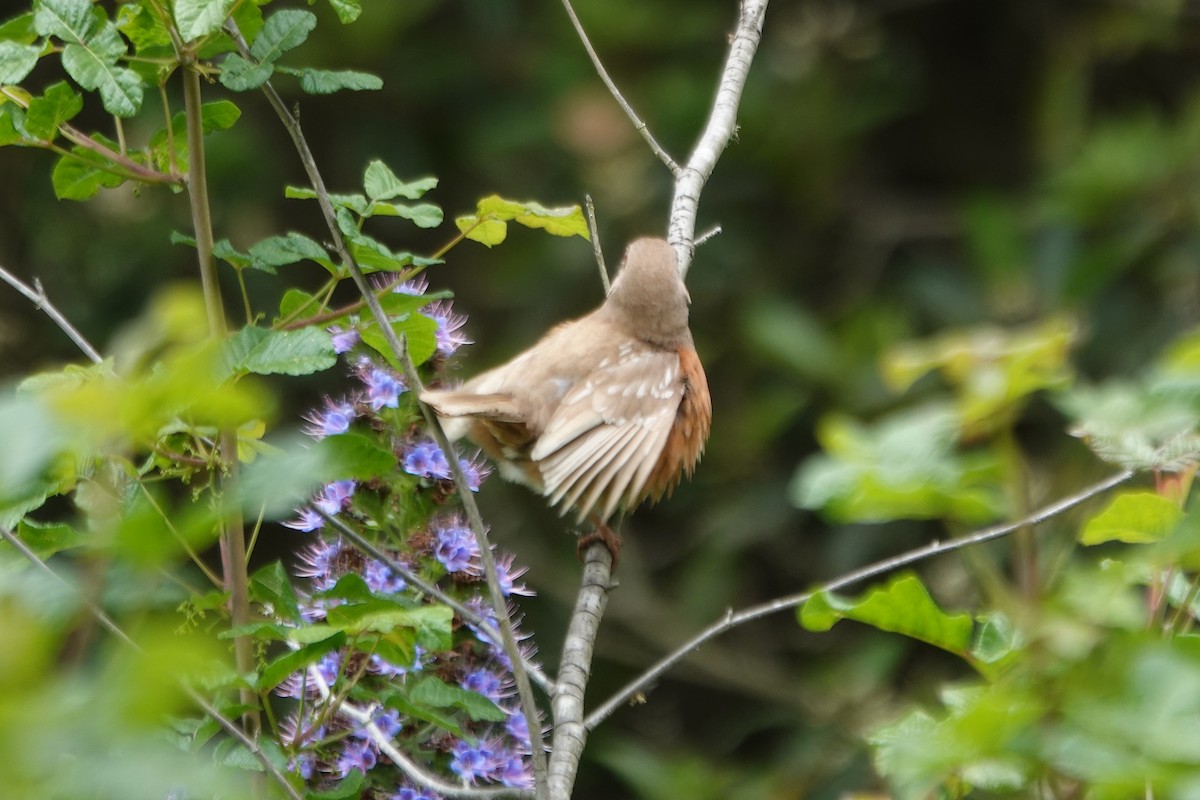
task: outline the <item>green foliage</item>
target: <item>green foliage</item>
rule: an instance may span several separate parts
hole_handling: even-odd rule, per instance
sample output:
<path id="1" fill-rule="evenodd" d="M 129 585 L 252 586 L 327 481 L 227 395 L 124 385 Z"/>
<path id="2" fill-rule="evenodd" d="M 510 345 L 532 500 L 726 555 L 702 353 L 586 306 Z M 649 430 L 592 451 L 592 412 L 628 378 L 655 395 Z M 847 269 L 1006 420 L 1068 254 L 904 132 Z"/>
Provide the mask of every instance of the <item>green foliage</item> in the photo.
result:
<path id="1" fill-rule="evenodd" d="M 555 236 L 578 236 L 588 239 L 589 235 L 582 209 L 578 206 L 551 209 L 532 202 L 524 203 L 503 199 L 495 194 L 479 201 L 475 213 L 457 217 L 454 222 L 465 237 L 491 247 L 502 243 L 507 237 L 507 222 L 513 222 L 529 228 L 542 229 Z"/>

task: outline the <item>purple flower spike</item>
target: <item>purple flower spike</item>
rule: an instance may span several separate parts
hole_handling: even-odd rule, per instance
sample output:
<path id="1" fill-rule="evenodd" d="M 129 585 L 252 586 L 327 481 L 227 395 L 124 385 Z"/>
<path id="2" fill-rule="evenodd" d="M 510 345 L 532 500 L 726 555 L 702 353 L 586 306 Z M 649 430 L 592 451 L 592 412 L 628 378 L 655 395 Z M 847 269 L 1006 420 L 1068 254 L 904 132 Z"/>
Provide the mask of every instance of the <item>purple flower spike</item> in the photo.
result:
<path id="1" fill-rule="evenodd" d="M 372 410 L 377 411 L 383 408 L 397 408 L 400 394 L 408 389 L 402 379 L 387 370 L 376 367 L 369 367 L 362 373 L 362 379 L 367 388 L 367 400 Z"/>
<path id="2" fill-rule="evenodd" d="M 314 498 L 313 505 L 321 511 L 330 516 L 338 514 L 355 491 L 356 485 L 354 481 L 348 479 L 329 484 Z"/>
<path id="3" fill-rule="evenodd" d="M 337 403 L 327 397 L 325 401 L 326 408 L 325 412 L 313 411 L 303 417 L 311 424 L 305 428 L 305 432 L 317 439 L 346 432 L 349 428 L 356 415 L 352 404 L 345 402 Z"/>
<path id="4" fill-rule="evenodd" d="M 433 441 L 415 442 L 408 450 L 404 458 L 403 465 L 405 472 L 421 477 L 429 477 L 441 479 L 447 479 L 450 475 L 450 470 L 445 455 Z"/>
<path id="5" fill-rule="evenodd" d="M 327 329 L 331 336 L 335 353 L 340 354 L 346 353 L 358 343 L 360 337 L 358 331 L 353 328 L 344 329 L 338 326 L 332 326 Z"/>
<path id="6" fill-rule="evenodd" d="M 281 523 L 286 527 L 303 532 L 312 532 L 322 528 L 324 524 L 324 520 L 315 510 L 306 507 L 299 510 L 297 519 Z"/>
<path id="7" fill-rule="evenodd" d="M 433 303 L 422 313 L 437 323 L 436 335 L 437 351 L 440 355 L 447 357 L 451 356 L 463 345 L 472 344 L 471 340 L 461 331 L 467 320 L 466 316 L 453 312 L 451 303 L 447 301 L 438 301 Z"/>
<path id="8" fill-rule="evenodd" d="M 432 530 L 436 538 L 435 556 L 448 572 L 463 572 L 479 575 L 479 548 L 473 533 L 458 517 L 453 517 L 440 520 Z"/>

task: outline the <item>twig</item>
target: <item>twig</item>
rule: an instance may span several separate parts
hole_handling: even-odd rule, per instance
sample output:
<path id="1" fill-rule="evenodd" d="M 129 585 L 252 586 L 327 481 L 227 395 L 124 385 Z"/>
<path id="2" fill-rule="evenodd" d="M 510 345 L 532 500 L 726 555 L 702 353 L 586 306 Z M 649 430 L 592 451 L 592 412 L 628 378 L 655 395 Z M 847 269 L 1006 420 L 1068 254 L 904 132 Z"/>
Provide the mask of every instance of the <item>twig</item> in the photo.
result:
<path id="1" fill-rule="evenodd" d="M 331 516 L 319 509 L 312 507 L 314 511 L 359 549 L 384 564 L 404 578 L 406 582 L 453 609 L 463 619 L 479 627 L 483 634 L 494 641 L 500 641 L 501 635 L 489 621 L 434 585 L 424 580 L 404 564 L 377 547 L 352 528 L 336 517 Z M 554 691 L 554 683 L 535 665 L 524 659 L 525 667 L 531 677 L 549 695 Z"/>
<path id="2" fill-rule="evenodd" d="M 527 790 L 507 787 L 477 788 L 453 784 L 427 772 L 396 748 L 393 740 L 382 732 L 373 720 L 374 714 L 378 707 L 362 708 L 344 700 L 337 704 L 336 712 L 362 725 L 364 730 L 381 752 L 385 755 L 409 778 L 423 787 L 434 791 L 446 797 L 482 800 L 493 798 L 532 798 L 532 793 Z M 331 690 L 318 668 L 308 667 L 308 680 L 315 686 L 323 701 L 328 702 L 332 696 Z"/>
<path id="3" fill-rule="evenodd" d="M 717 225 L 697 237 L 694 243 L 696 247 L 699 247 L 706 243 L 711 239 L 723 232 L 722 225 Z"/>
<path id="4" fill-rule="evenodd" d="M 48 299 L 40 280 L 35 279 L 33 288 L 2 267 L 0 267 L 0 278 L 26 297 L 40 310 L 47 314 L 50 318 L 93 363 L 98 364 L 103 360 L 100 355 L 81 333 L 69 322 Z"/>
<path id="5" fill-rule="evenodd" d="M 562 0 L 563 5 L 597 73 L 614 98 L 654 153 L 668 168 L 677 179 L 680 175 L 680 167 L 674 160 L 657 142 L 648 128 L 625 99 L 607 71 L 591 43 L 569 0 Z"/>
<path id="6" fill-rule="evenodd" d="M 928 558 L 1007 536 L 1026 527 L 1035 526 L 1127 481 L 1136 474 L 1131 470 L 1124 470 L 1096 483 L 1073 495 L 1048 505 L 1017 521 L 989 527 L 968 535 L 941 542 L 937 541 L 861 568 L 807 591 L 779 598 L 735 612 L 731 609 L 721 619 L 705 628 L 644 672 L 589 714 L 585 721 L 586 729 L 591 730 L 606 719 L 621 705 L 657 680 L 670 669 L 707 641 L 737 626 L 777 612 L 792 609 L 806 602 L 817 593 L 837 590 Z"/>
<path id="7" fill-rule="evenodd" d="M 585 198 L 585 205 L 589 231 L 595 258 L 605 295 L 607 296 L 611 289 L 611 282 L 606 267 L 600 242 L 598 229 L 592 197 L 589 193 Z"/>
<path id="8" fill-rule="evenodd" d="M 595 542 L 586 550 L 581 584 L 564 643 L 558 680 L 552 703 L 554 723 L 549 771 L 551 800 L 569 800 L 588 733 L 583 721 L 584 695 L 589 678 L 595 640 L 607 602 L 611 578 L 612 557 L 604 543 Z"/>
<path id="9" fill-rule="evenodd" d="M 254 739 L 249 736 L 235 723 L 224 715 L 206 698 L 190 686 L 181 682 L 181 687 L 191 700 L 248 750 L 278 785 L 280 785 L 292 800 L 304 800 L 286 777 L 271 760 Z M 108 616 L 101 608 L 83 594 L 79 594 L 79 600 L 98 623 L 122 643 L 140 653 L 144 653 L 143 649 Z M 22 554 L 25 558 L 52 578 L 71 588 L 75 588 L 68 580 L 54 570 L 10 530 L 0 525 L 0 536 Z"/>
<path id="10" fill-rule="evenodd" d="M 738 25 L 731 39 L 730 48 L 707 125 L 687 162 L 677 176 L 668 227 L 668 239 L 677 251 L 681 273 L 685 277 L 694 253 L 694 236 L 699 197 L 722 152 L 735 133 L 737 110 L 751 64 L 762 35 L 762 29 L 768 0 L 742 0 Z"/>
<path id="11" fill-rule="evenodd" d="M 437 444 L 445 453 L 471 528 L 477 541 L 493 607 L 500 625 L 501 643 L 509 657 L 521 707 L 529 724 L 536 791 L 539 800 L 546 799 L 546 760 L 541 738 L 541 717 L 515 634 L 507 603 L 501 591 L 495 561 L 482 519 L 462 468 L 437 418 L 424 403 L 420 403 L 421 410 Z M 349 272 L 385 338 L 400 364 L 410 390 L 419 397 L 422 385 L 405 345 L 397 336 L 370 285 L 350 253 L 338 224 L 329 194 L 298 120 L 288 109 L 270 82 L 262 85 L 262 91 L 292 139 L 306 173 L 315 190 L 322 213 L 343 267 Z M 239 48 L 248 56 L 248 48 L 231 21 L 231 32 Z"/>

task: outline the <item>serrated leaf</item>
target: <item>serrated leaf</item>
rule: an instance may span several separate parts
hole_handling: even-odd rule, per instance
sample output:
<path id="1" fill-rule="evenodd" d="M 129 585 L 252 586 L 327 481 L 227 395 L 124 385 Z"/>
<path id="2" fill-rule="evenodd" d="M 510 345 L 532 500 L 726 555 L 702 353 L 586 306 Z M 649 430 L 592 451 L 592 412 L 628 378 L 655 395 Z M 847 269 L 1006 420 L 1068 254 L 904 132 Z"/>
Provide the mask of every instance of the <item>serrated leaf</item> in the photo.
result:
<path id="1" fill-rule="evenodd" d="M 225 351 L 225 362 L 229 374 L 253 373 L 266 375 L 271 374 L 303 375 L 327 369 L 337 362 L 330 335 L 324 331 L 313 328 L 306 328 L 290 331 L 276 331 L 246 325 L 227 341 Z"/>
<path id="2" fill-rule="evenodd" d="M 361 13 L 361 5 L 359 0 L 329 0 L 330 5 L 341 23 L 348 24 L 357 20 Z"/>
<path id="3" fill-rule="evenodd" d="M 84 42 L 95 28 L 96 20 L 92 12 L 92 4 L 87 0 L 38 0 L 34 5 L 34 28 L 40 36 L 53 36 L 65 42 Z"/>
<path id="4" fill-rule="evenodd" d="M 21 44 L 14 41 L 0 40 L 0 84 L 15 84 L 21 82 L 35 67 L 41 51 L 38 47 Z"/>
<path id="5" fill-rule="evenodd" d="M 174 14 L 177 26 L 182 37 L 188 42 L 207 36 L 220 30 L 238 0 L 174 0 Z"/>
<path id="6" fill-rule="evenodd" d="M 150 12 L 148 8 L 139 4 L 127 3 L 119 6 L 116 21 L 117 27 L 133 45 L 137 53 L 143 54 L 152 49 L 166 50 L 172 43 L 167 26 L 162 18 Z"/>
<path id="7" fill-rule="evenodd" d="M 314 642 L 281 656 L 264 667 L 260 673 L 255 688 L 260 691 L 268 691 L 276 687 L 294 673 L 318 661 L 325 655 L 344 646 L 346 641 L 346 634 L 340 631 L 327 638 Z"/>
<path id="8" fill-rule="evenodd" d="M 412 182 L 405 182 L 399 179 L 385 163 L 379 160 L 373 160 L 368 165 L 364 173 L 364 191 L 371 200 L 388 200 L 399 197 L 411 200 L 418 199 L 431 189 L 437 186 L 438 179 L 434 177 L 423 178 Z"/>
<path id="9" fill-rule="evenodd" d="M 78 114 L 83 108 L 82 96 L 72 90 L 68 84 L 60 81 L 47 88 L 41 97 L 31 99 L 25 115 L 25 131 L 28 136 L 44 141 L 52 141 L 57 135 L 58 127 Z"/>
<path id="10" fill-rule="evenodd" d="M 358 91 L 380 90 L 383 85 L 382 79 L 372 74 L 347 70 L 323 70 L 311 68 L 301 68 L 279 67 L 280 72 L 297 77 L 301 88 L 306 94 L 321 95 L 331 94 L 341 90 Z"/>
<path id="11" fill-rule="evenodd" d="M 0 103 L 0 146 L 25 143 L 34 141 L 24 133 L 25 123 L 25 110 L 11 103 Z"/>
<path id="12" fill-rule="evenodd" d="M 467 713 L 474 722 L 485 721 L 499 722 L 507 718 L 506 713 L 483 695 L 449 684 L 433 676 L 425 676 L 408 689 L 407 698 L 413 702 L 437 708 L 457 708 Z"/>
<path id="13" fill-rule="evenodd" d="M 85 89 L 99 91 L 103 105 L 108 112 L 120 117 L 132 117 L 140 109 L 144 94 L 144 84 L 141 76 L 132 70 L 114 64 L 116 55 L 78 44 L 67 44 L 62 53 L 63 65 L 69 75 Z M 124 52 L 124 46 L 122 42 L 118 55 Z M 120 37 L 114 31 L 113 36 L 120 42 Z"/>
<path id="14" fill-rule="evenodd" d="M 1184 513 L 1176 502 L 1149 491 L 1125 491 L 1114 496 L 1107 506 L 1087 522 L 1079 533 L 1079 541 L 1085 545 L 1093 545 L 1111 541 L 1119 541 L 1132 544 L 1142 544 L 1160 541 L 1174 531 Z"/>
<path id="15" fill-rule="evenodd" d="M 964 657 L 969 657 L 974 627 L 971 617 L 966 614 L 950 615 L 940 609 L 916 575 L 906 574 L 894 578 L 885 585 L 870 590 L 858 599 L 848 599 L 830 592 L 817 592 L 799 611 L 798 616 L 802 625 L 809 630 L 827 631 L 840 619 L 850 619 L 868 624 L 885 631 L 898 633 L 919 640 Z"/>
<path id="16" fill-rule="evenodd" d="M 263 63 L 272 63 L 285 52 L 298 46 L 304 42 L 317 23 L 315 15 L 307 11 L 296 9 L 286 9 L 276 12 L 266 19 L 261 30 L 251 45 L 250 53 L 253 58 Z"/>
<path id="17" fill-rule="evenodd" d="M 226 56 L 221 66 L 220 83 L 232 91 L 246 91 L 258 88 L 268 80 L 273 73 L 274 67 L 271 63 L 256 64 L 247 60 L 237 53 L 232 53 Z"/>

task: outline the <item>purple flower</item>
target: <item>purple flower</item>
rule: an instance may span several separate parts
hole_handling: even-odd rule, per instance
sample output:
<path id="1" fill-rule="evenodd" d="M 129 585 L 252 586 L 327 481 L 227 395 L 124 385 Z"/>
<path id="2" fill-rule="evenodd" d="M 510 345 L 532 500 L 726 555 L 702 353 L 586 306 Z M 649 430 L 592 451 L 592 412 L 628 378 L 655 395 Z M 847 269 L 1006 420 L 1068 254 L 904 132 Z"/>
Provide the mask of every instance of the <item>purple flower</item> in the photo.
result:
<path id="1" fill-rule="evenodd" d="M 502 593 L 506 597 L 511 595 L 534 596 L 535 592 L 523 584 L 518 584 L 514 582 L 528 571 L 528 567 L 521 567 L 514 570 L 513 565 L 516 556 L 511 553 L 504 553 L 496 558 L 497 576 Z"/>
<path id="2" fill-rule="evenodd" d="M 402 787 L 397 792 L 386 796 L 385 800 L 443 800 L 442 796 L 428 789 L 420 789 L 413 787 Z"/>
<path id="3" fill-rule="evenodd" d="M 298 576 L 311 578 L 326 577 L 330 576 L 333 562 L 341 550 L 340 546 L 328 543 L 322 539 L 298 552 L 299 563 L 295 570 Z"/>
<path id="4" fill-rule="evenodd" d="M 333 346 L 335 353 L 341 354 L 349 351 L 359 340 L 359 334 L 357 330 L 353 328 L 344 329 L 338 326 L 331 326 L 326 330 L 331 334 Z"/>
<path id="5" fill-rule="evenodd" d="M 480 694 L 497 703 L 512 694 L 511 681 L 507 680 L 505 676 L 485 668 L 478 668 L 470 671 L 461 679 L 460 684 L 463 688 Z"/>
<path id="6" fill-rule="evenodd" d="M 413 662 L 407 666 L 399 665 L 385 659 L 377 654 L 371 654 L 368 663 L 368 667 L 371 672 L 386 677 L 393 677 L 421 671 L 424 666 L 422 659 L 426 650 L 415 644 Z"/>
<path id="7" fill-rule="evenodd" d="M 283 522 L 284 526 L 303 532 L 312 532 L 321 528 L 324 524 L 324 520 L 316 511 L 311 508 L 306 507 L 298 510 L 298 517 L 292 520 Z"/>
<path id="8" fill-rule="evenodd" d="M 379 709 L 371 720 L 386 738 L 393 739 L 402 730 L 402 725 L 399 712 L 394 709 Z M 352 735 L 361 738 L 369 738 L 365 724 L 354 731 Z"/>
<path id="9" fill-rule="evenodd" d="M 514 753 L 508 753 L 504 758 L 497 772 L 500 782 L 509 787 L 530 789 L 534 787 L 534 779 L 531 766 L 523 757 Z"/>
<path id="10" fill-rule="evenodd" d="M 473 343 L 461 330 L 467 321 L 466 316 L 453 312 L 451 301 L 438 301 L 433 303 L 422 313 L 436 322 L 437 326 L 435 331 L 437 351 L 441 356 L 448 357 L 454 354 L 461 346 Z"/>
<path id="11" fill-rule="evenodd" d="M 356 415 L 352 404 L 346 402 L 336 403 L 330 398 L 326 398 L 325 403 L 326 408 L 325 412 L 313 411 L 303 417 L 312 424 L 305 427 L 305 432 L 317 439 L 346 432 Z"/>
<path id="12" fill-rule="evenodd" d="M 430 477 L 442 479 L 450 478 L 450 470 L 445 455 L 433 441 L 425 441 L 412 444 L 405 455 L 403 468 L 407 473 L 421 477 Z"/>
<path id="13" fill-rule="evenodd" d="M 413 296 L 419 296 L 424 295 L 428 287 L 428 281 L 426 275 L 420 275 L 412 279 L 398 284 L 393 288 L 393 292 Z"/>
<path id="14" fill-rule="evenodd" d="M 458 517 L 448 517 L 438 521 L 432 531 L 436 537 L 435 556 L 448 572 L 463 572 L 479 575 L 478 559 L 480 554 L 477 542 L 473 533 Z"/>
<path id="15" fill-rule="evenodd" d="M 335 765 L 335 769 L 338 776 L 344 778 L 353 770 L 357 770 L 365 774 L 373 768 L 377 762 L 377 757 L 368 740 L 353 738 L 343 739 L 343 747 Z"/>
<path id="16" fill-rule="evenodd" d="M 407 389 L 405 382 L 390 371 L 369 365 L 362 373 L 361 378 L 367 388 L 367 401 L 373 411 L 378 411 L 383 408 L 397 408 L 399 395 Z"/>
<path id="17" fill-rule="evenodd" d="M 356 486 L 354 480 L 346 479 L 329 484 L 313 499 L 313 505 L 327 515 L 333 516 L 341 511 L 346 501 L 354 494 Z"/>
<path id="18" fill-rule="evenodd" d="M 490 777 L 499 765 L 496 758 L 496 753 L 490 742 L 482 741 L 476 746 L 462 740 L 455 742 L 451 750 L 453 757 L 449 768 L 465 782 L 474 785 L 478 779 Z"/>
<path id="19" fill-rule="evenodd" d="M 459 458 L 459 464 L 461 469 L 464 474 L 470 491 L 474 492 L 478 491 L 483 481 L 491 474 L 492 470 L 485 462 L 469 460 L 465 458 Z"/>
<path id="20" fill-rule="evenodd" d="M 366 562 L 362 575 L 369 588 L 374 592 L 393 594 L 403 591 L 408 585 L 403 577 L 382 561 L 372 559 Z"/>
<path id="21" fill-rule="evenodd" d="M 527 721 L 523 712 L 517 710 L 512 712 L 505 724 L 505 731 L 517 743 L 519 751 L 523 753 L 528 753 L 532 751 L 531 737 Z"/>

